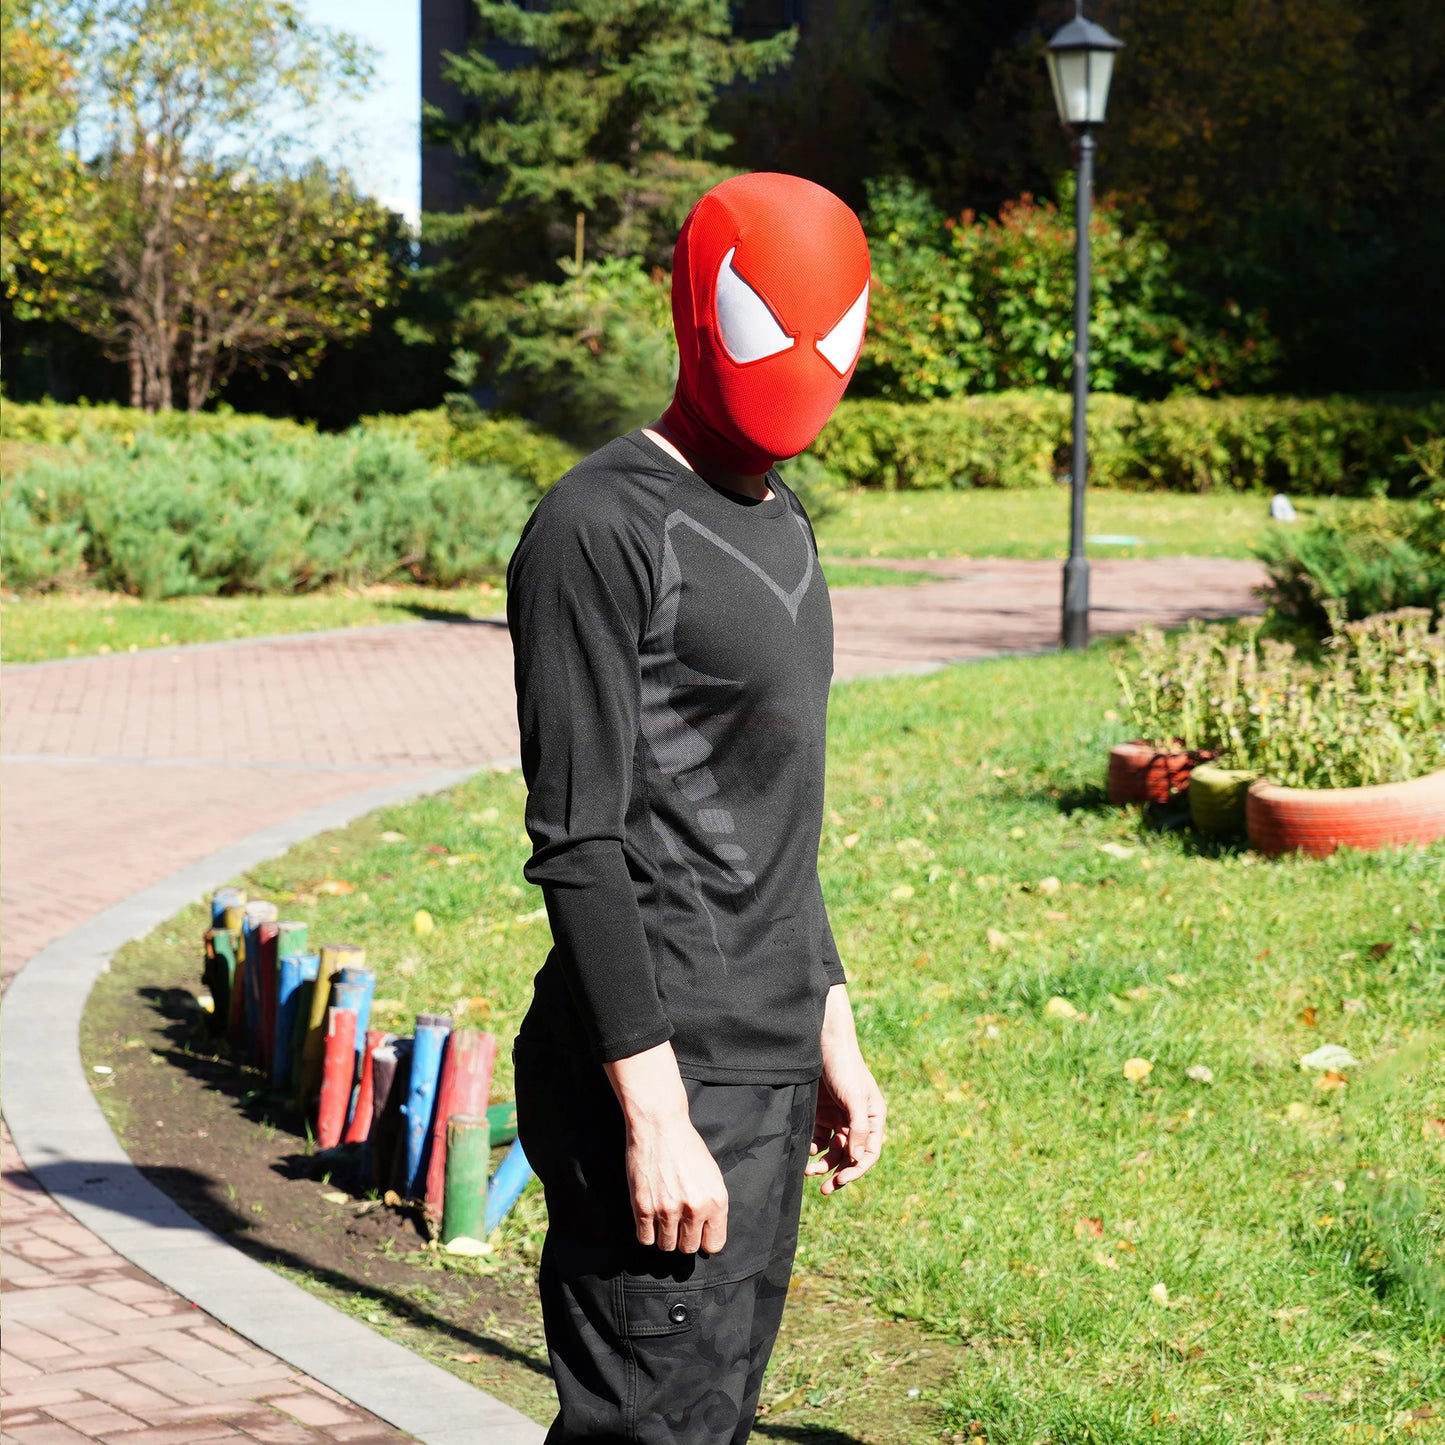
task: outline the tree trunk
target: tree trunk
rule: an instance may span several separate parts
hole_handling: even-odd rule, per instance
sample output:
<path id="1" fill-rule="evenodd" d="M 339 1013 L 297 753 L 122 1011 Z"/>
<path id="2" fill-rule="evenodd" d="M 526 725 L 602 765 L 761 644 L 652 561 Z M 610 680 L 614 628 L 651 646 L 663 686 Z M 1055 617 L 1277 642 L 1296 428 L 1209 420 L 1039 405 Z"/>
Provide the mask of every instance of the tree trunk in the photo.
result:
<path id="1" fill-rule="evenodd" d="M 143 368 L 137 340 L 133 337 L 129 340 L 127 356 L 130 386 L 130 407 L 137 409 L 143 407 L 145 402 Z"/>

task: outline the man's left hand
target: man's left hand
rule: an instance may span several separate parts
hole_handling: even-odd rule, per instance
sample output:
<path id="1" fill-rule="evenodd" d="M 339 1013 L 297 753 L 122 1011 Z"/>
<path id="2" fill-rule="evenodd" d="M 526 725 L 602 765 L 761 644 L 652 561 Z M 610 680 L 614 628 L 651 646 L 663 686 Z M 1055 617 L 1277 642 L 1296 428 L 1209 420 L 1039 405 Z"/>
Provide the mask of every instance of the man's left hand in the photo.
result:
<path id="1" fill-rule="evenodd" d="M 820 1191 L 826 1195 L 866 1174 L 880 1156 L 885 1136 L 886 1106 L 879 1088 L 861 1054 L 845 984 L 830 988 L 822 1033 L 823 1073 L 820 1080 L 814 1134 L 805 1175 L 824 1176 Z"/>

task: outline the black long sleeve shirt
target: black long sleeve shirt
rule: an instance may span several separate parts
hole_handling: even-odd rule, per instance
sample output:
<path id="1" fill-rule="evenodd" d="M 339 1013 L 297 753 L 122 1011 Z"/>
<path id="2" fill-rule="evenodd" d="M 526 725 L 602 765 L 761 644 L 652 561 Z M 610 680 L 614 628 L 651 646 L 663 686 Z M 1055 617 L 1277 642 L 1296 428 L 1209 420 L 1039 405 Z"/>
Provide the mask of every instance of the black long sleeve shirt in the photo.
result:
<path id="1" fill-rule="evenodd" d="M 528 832 L 534 848 L 523 875 L 542 889 L 554 940 L 521 1032 L 585 1042 L 600 1062 L 624 1057 L 671 1039 L 683 1075 L 713 1082 L 805 1082 L 821 1072 L 820 1033 L 827 988 L 844 979 L 818 881 L 827 706 L 833 663 L 832 614 L 812 530 L 801 503 L 773 470 L 769 500 L 757 501 L 709 484 L 637 430 L 600 448 L 559 480 L 534 509 L 508 567 L 507 615 L 513 642 Z"/>

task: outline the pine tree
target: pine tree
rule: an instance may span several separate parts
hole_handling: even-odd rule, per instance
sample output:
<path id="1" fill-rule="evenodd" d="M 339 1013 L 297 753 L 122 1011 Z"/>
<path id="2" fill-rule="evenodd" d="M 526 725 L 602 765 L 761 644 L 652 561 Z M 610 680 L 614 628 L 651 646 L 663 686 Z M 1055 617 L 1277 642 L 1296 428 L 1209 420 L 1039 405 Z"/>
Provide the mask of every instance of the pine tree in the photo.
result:
<path id="1" fill-rule="evenodd" d="M 445 78 L 470 100 L 468 120 L 449 126 L 437 110 L 428 112 L 428 140 L 454 146 L 470 175 L 476 202 L 459 216 L 427 216 L 424 235 L 445 247 L 442 282 L 460 303 L 511 293 L 530 283 L 557 281 L 559 259 L 580 250 L 587 261 L 632 255 L 648 266 L 668 266 L 678 228 L 696 197 L 732 172 L 719 161 L 732 139 L 711 121 L 718 92 L 740 79 L 750 81 L 788 65 L 797 37 L 792 29 L 762 41 L 741 41 L 732 34 L 729 0 L 575 0 L 536 12 L 513 0 L 477 0 L 479 32 L 467 52 L 449 57 Z M 497 59 L 502 50 L 522 56 L 519 64 Z"/>

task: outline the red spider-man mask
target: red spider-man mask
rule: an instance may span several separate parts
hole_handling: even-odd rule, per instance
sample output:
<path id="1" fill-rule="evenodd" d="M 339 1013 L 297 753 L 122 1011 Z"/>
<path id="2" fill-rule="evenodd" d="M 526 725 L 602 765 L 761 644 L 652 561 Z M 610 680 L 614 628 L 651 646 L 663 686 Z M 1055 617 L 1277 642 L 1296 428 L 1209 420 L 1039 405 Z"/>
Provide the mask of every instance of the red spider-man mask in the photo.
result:
<path id="1" fill-rule="evenodd" d="M 680 354 L 679 381 L 664 420 L 671 433 L 691 451 L 742 474 L 761 475 L 777 460 L 799 454 L 814 440 L 842 397 L 853 372 L 864 336 L 870 268 L 867 244 L 857 216 L 831 192 L 805 179 L 785 174 L 759 173 L 730 178 L 702 196 L 685 221 L 675 249 L 672 289 L 673 318 Z"/>

